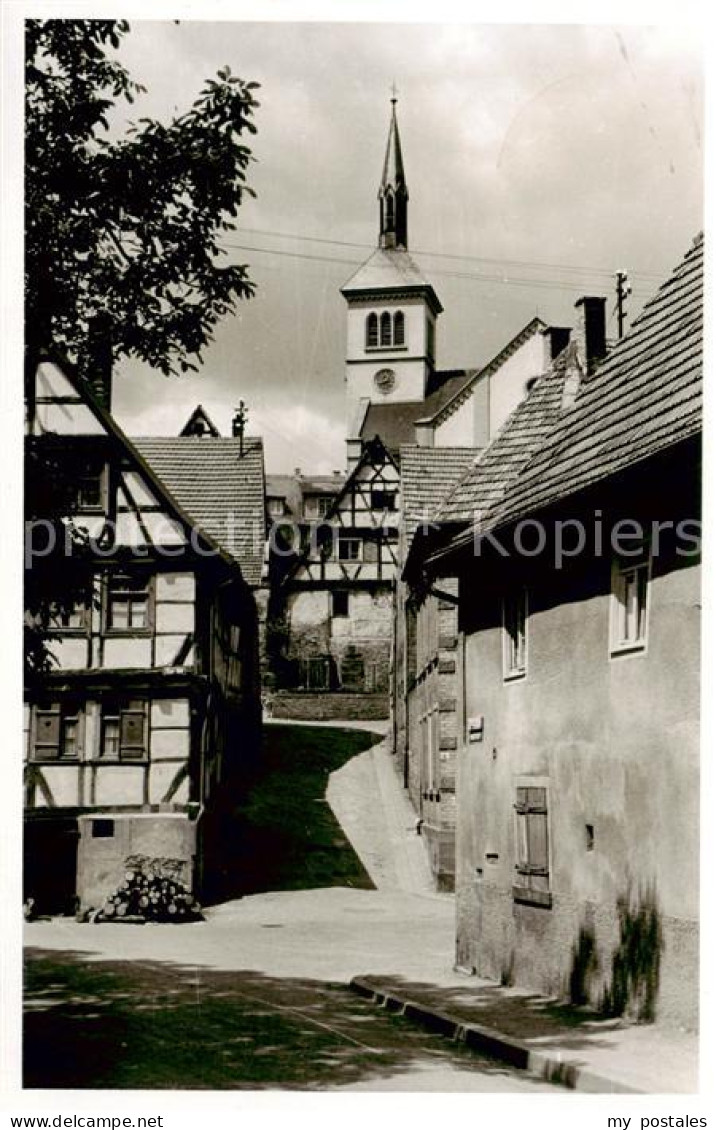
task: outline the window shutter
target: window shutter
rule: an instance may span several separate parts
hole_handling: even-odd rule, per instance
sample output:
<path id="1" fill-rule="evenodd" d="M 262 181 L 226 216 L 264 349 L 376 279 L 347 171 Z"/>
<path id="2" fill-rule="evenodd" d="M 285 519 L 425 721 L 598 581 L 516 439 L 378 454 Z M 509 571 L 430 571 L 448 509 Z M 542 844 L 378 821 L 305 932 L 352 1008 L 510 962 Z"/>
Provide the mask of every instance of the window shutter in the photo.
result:
<path id="1" fill-rule="evenodd" d="M 120 755 L 124 758 L 143 758 L 145 750 L 145 718 L 143 710 L 134 709 L 122 710 L 120 726 Z"/>
<path id="2" fill-rule="evenodd" d="M 59 752 L 61 729 L 61 712 L 57 711 L 36 711 L 36 722 L 35 743 L 36 755 L 46 757 L 59 757 Z"/>
<path id="3" fill-rule="evenodd" d="M 379 556 L 379 547 L 377 541 L 366 540 L 364 543 L 364 561 L 367 563 L 377 563 Z"/>
<path id="4" fill-rule="evenodd" d="M 547 818 L 546 813 L 529 813 L 526 818 L 527 824 L 527 833 L 529 860 L 531 868 L 535 868 L 541 871 L 546 871 L 548 866 L 547 839 Z"/>

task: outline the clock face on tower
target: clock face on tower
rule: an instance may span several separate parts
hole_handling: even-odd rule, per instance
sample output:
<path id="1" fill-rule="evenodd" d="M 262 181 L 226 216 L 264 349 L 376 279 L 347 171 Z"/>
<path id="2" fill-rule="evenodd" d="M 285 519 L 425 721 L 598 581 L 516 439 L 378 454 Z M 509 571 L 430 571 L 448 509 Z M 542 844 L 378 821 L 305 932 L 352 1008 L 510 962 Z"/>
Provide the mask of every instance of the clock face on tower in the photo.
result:
<path id="1" fill-rule="evenodd" d="M 386 394 L 390 392 L 395 388 L 396 380 L 396 375 L 393 369 L 388 368 L 384 368 L 377 371 L 374 378 L 374 382 L 379 392 Z"/>

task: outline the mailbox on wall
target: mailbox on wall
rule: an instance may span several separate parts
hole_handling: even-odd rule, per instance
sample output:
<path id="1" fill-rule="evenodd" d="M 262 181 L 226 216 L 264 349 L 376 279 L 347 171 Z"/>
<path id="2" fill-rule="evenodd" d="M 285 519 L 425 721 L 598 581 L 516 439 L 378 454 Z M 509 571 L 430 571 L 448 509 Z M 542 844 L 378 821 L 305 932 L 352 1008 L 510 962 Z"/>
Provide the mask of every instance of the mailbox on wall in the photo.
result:
<path id="1" fill-rule="evenodd" d="M 484 735 L 484 716 L 480 715 L 468 719 L 468 743 L 482 742 Z"/>

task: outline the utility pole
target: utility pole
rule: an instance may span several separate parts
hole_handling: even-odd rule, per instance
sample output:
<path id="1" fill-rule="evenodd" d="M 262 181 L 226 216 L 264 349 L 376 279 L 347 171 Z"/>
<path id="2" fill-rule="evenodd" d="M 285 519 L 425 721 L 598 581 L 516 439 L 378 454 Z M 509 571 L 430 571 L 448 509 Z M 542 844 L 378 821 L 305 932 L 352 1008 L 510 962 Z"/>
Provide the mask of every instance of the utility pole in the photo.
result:
<path id="1" fill-rule="evenodd" d="M 620 270 L 616 272 L 617 319 L 618 317 L 618 338 L 621 340 L 624 330 L 624 323 L 626 314 L 625 309 L 625 302 L 632 289 L 626 271 Z"/>
<path id="2" fill-rule="evenodd" d="M 240 441 L 239 450 L 240 457 L 243 457 L 244 451 L 244 436 L 247 419 L 247 412 L 245 403 L 242 399 L 239 404 L 239 408 L 235 410 L 235 414 L 232 421 L 232 433 L 233 437 L 238 437 Z"/>

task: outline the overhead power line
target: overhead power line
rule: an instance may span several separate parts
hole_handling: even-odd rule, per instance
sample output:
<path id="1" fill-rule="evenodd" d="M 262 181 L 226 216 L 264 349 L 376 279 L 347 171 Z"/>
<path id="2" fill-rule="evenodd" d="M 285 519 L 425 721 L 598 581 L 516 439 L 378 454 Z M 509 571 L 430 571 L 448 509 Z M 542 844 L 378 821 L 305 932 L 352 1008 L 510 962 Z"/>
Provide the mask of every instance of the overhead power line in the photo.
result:
<path id="1" fill-rule="evenodd" d="M 614 271 L 608 268 L 560 264 L 534 260 L 519 260 L 415 249 L 414 254 L 422 256 L 511 267 L 536 268 L 570 272 L 582 275 L 603 275 L 611 279 L 614 275 Z M 272 237 L 360 250 L 371 250 L 370 244 L 331 239 L 325 237 L 309 236 L 297 233 L 275 231 L 270 229 L 258 229 L 241 227 L 241 231 L 247 234 Z M 656 273 L 631 271 L 632 277 L 661 281 L 662 276 Z M 225 241 L 225 246 L 235 246 L 228 241 Z"/>
<path id="2" fill-rule="evenodd" d="M 532 278 L 518 278 L 505 275 L 481 274 L 436 268 L 434 273 L 446 277 L 463 279 L 468 281 L 542 289 L 575 291 L 576 287 L 576 280 L 564 280 Z M 315 255 L 302 252 L 224 242 L 223 246 L 242 251 L 265 254 L 282 258 L 288 258 L 339 265 L 347 269 L 359 267 L 361 261 L 344 259 L 328 256 Z M 651 292 L 643 291 L 634 291 L 635 297 L 649 297 Z"/>

